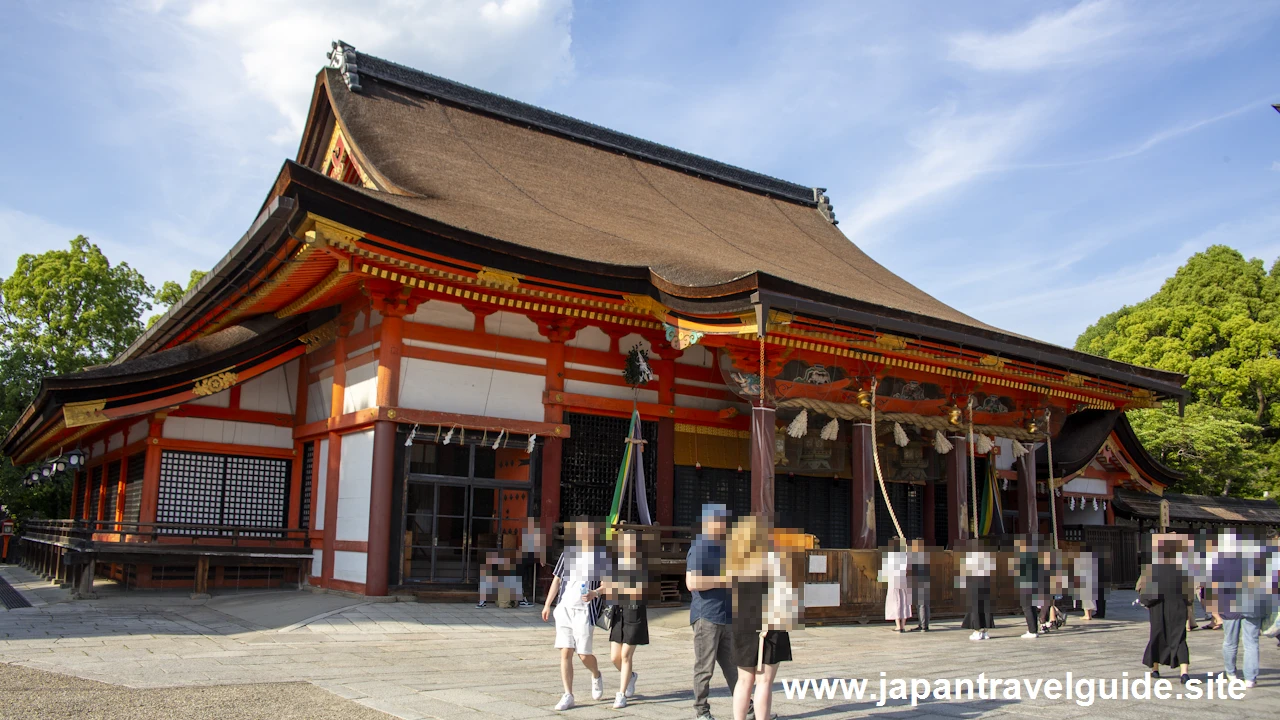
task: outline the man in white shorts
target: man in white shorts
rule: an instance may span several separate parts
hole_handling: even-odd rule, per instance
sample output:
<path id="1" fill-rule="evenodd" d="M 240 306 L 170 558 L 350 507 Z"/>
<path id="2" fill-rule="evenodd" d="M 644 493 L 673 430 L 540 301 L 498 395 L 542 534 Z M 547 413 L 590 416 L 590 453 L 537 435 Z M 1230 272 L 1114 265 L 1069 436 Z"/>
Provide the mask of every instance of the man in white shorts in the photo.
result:
<path id="1" fill-rule="evenodd" d="M 609 573 L 609 563 L 607 555 L 597 541 L 598 525 L 584 520 L 572 523 L 565 529 L 571 532 L 575 542 L 565 548 L 554 571 L 554 576 L 542 613 L 542 619 L 547 622 L 554 615 L 556 631 L 555 647 L 561 651 L 561 671 L 564 694 L 554 709 L 561 711 L 574 707 L 573 685 L 573 654 L 577 654 L 582 663 L 592 674 L 592 698 L 599 701 L 604 695 L 603 679 L 593 652 L 593 634 L 596 619 L 603 611 L 603 602 L 597 592 L 601 582 Z"/>

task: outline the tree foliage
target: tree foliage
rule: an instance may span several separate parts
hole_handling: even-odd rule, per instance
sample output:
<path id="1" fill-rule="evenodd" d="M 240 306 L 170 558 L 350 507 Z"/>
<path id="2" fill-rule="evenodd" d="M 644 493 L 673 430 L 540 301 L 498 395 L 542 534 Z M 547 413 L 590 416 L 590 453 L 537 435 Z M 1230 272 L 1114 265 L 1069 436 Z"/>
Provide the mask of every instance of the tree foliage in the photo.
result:
<path id="1" fill-rule="evenodd" d="M 154 291 L 139 272 L 124 264 L 112 265 L 98 247 L 80 235 L 71 241 L 68 249 L 20 256 L 13 274 L 0 282 L 0 369 L 5 381 L 0 386 L 0 433 L 7 433 L 36 394 L 42 377 L 67 374 L 108 361 L 126 349 L 142 332 L 141 314 L 149 308 Z M 56 484 L 33 489 L 22 488 L 21 479 L 28 470 L 4 465 L 0 470 L 0 502 L 9 506 L 10 513 L 22 517 L 24 510 L 52 514 L 66 503 L 67 492 Z"/>
<path id="2" fill-rule="evenodd" d="M 1076 349 L 1118 360 L 1186 374 L 1192 401 L 1183 419 L 1166 411 L 1136 411 L 1129 415 L 1142 441 L 1160 458 L 1189 474 L 1185 489 L 1195 492 L 1257 492 L 1277 489 L 1276 442 L 1280 421 L 1280 259 L 1268 270 L 1261 259 L 1248 259 L 1231 247 L 1213 246 L 1191 257 L 1152 297 L 1104 316 L 1077 339 Z"/>
<path id="3" fill-rule="evenodd" d="M 171 307 L 176 304 L 202 280 L 209 273 L 201 270 L 192 270 L 185 288 L 174 281 L 165 281 L 159 290 L 155 292 L 153 299 L 157 305 Z M 152 315 L 147 322 L 148 329 L 160 319 L 161 315 Z"/>

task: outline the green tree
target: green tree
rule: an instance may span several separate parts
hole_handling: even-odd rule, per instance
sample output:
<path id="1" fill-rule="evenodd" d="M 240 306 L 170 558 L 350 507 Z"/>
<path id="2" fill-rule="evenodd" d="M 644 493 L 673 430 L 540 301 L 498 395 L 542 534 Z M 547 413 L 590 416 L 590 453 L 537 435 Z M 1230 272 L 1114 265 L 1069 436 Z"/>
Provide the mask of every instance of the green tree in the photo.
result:
<path id="1" fill-rule="evenodd" d="M 0 433 L 7 434 L 34 396 L 43 377 L 68 374 L 109 361 L 128 347 L 142 332 L 141 314 L 149 308 L 154 291 L 139 272 L 124 264 L 112 265 L 98 247 L 80 235 L 71 241 L 68 249 L 21 256 L 12 275 L 0 282 L 0 370 L 5 380 L 0 386 Z M 13 467 L 7 463 L 0 467 L 0 504 L 8 505 L 11 514 L 20 517 L 33 512 L 49 515 L 64 513 L 68 494 L 56 484 L 27 489 L 20 482 L 30 469 Z"/>
<path id="2" fill-rule="evenodd" d="M 1130 418 L 1144 443 L 1170 464 L 1189 473 L 1186 490 L 1255 493 L 1278 488 L 1276 434 L 1280 424 L 1280 259 L 1268 271 L 1261 259 L 1247 259 L 1232 247 L 1214 246 L 1192 256 L 1152 297 L 1102 317 L 1076 340 L 1076 349 L 1118 360 L 1186 374 L 1191 400 L 1184 419 L 1158 411 L 1131 411 Z"/>
<path id="3" fill-rule="evenodd" d="M 153 300 L 157 305 L 171 307 L 176 304 L 189 292 L 207 275 L 207 271 L 197 270 L 192 270 L 185 288 L 174 281 L 165 281 L 159 290 L 154 293 Z M 161 315 L 152 315 L 148 320 L 147 325 L 148 329 L 159 320 Z"/>

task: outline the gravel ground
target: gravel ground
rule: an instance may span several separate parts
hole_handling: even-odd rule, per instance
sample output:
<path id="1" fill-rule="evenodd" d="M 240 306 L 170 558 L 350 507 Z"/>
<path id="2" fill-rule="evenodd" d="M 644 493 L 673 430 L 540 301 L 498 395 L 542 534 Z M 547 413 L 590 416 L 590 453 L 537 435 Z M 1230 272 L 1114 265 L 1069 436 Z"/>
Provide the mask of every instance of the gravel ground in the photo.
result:
<path id="1" fill-rule="evenodd" d="M 247 720 L 384 720 L 392 717 L 303 682 L 150 689 L 133 689 L 20 666 L 0 664 L 0 718 L 7 719 L 146 720 L 154 719 L 209 720 L 231 718 Z"/>

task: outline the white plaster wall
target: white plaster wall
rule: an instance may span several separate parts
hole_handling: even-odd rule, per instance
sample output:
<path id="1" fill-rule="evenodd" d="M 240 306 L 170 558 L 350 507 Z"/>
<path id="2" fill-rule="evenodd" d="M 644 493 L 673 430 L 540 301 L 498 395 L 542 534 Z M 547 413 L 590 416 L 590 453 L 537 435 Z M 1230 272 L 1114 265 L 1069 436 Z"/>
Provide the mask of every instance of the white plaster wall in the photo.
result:
<path id="1" fill-rule="evenodd" d="M 339 580 L 364 584 L 366 582 L 367 560 L 367 552 L 334 551 L 334 557 L 333 578 Z"/>
<path id="2" fill-rule="evenodd" d="M 633 393 L 630 387 L 599 383 L 574 380 L 565 380 L 565 392 L 627 400 L 633 399 Z M 641 389 L 638 394 L 638 398 L 641 402 L 658 403 L 658 391 Z"/>
<path id="3" fill-rule="evenodd" d="M 313 506 L 315 510 L 315 517 L 314 530 L 324 530 L 326 500 L 329 441 L 325 439 L 320 441 L 315 457 L 316 469 L 316 477 L 313 489 Z M 316 571 L 314 575 L 319 575 L 320 571 Z"/>
<path id="4" fill-rule="evenodd" d="M 200 418 L 170 417 L 164 421 L 163 438 L 183 440 L 289 449 L 293 447 L 292 428 L 250 423 L 216 420 Z"/>
<path id="5" fill-rule="evenodd" d="M 440 300 L 431 300 L 420 305 L 414 314 L 406 317 L 406 321 L 417 323 L 434 325 L 465 330 L 473 330 L 475 323 L 475 316 L 461 305 Z"/>
<path id="6" fill-rule="evenodd" d="M 619 350 L 621 354 L 627 354 L 635 345 L 639 344 L 641 348 L 647 352 L 652 350 L 651 345 L 648 340 L 636 333 L 632 333 L 621 338 L 619 342 Z"/>
<path id="7" fill-rule="evenodd" d="M 307 423 L 317 422 L 328 417 L 331 411 L 333 382 L 332 377 L 327 377 L 310 384 L 309 388 L 306 418 Z"/>
<path id="8" fill-rule="evenodd" d="M 203 397 L 189 401 L 189 404 L 226 408 L 230 407 L 230 390 L 225 390 L 213 395 Z"/>
<path id="9" fill-rule="evenodd" d="M 485 318 L 486 333 L 507 337 L 517 338 L 542 342 L 547 342 L 547 339 L 540 334 L 537 325 L 525 315 L 503 311 L 492 314 Z"/>
<path id="10" fill-rule="evenodd" d="M 368 326 L 373 327 L 379 325 L 382 323 L 383 316 L 378 311 L 371 308 L 369 312 Z"/>
<path id="11" fill-rule="evenodd" d="M 338 487 L 337 520 L 335 535 L 337 540 L 368 541 L 372 457 L 373 453 L 373 430 L 367 430 L 342 436 L 340 476 Z"/>
<path id="12" fill-rule="evenodd" d="M 352 334 L 362 332 L 367 327 L 366 318 L 366 313 L 363 311 L 357 313 L 352 320 L 351 332 Z"/>
<path id="13" fill-rule="evenodd" d="M 1108 491 L 1108 484 L 1106 480 L 1094 478 L 1081 477 L 1077 477 L 1068 482 L 1064 487 L 1064 491 L 1074 493 L 1089 493 L 1095 495 L 1106 495 Z"/>
<path id="14" fill-rule="evenodd" d="M 241 385 L 240 408 L 247 410 L 287 414 L 294 414 L 295 393 L 299 363 L 295 360 L 253 378 Z"/>
<path id="15" fill-rule="evenodd" d="M 91 458 L 95 458 L 106 453 L 106 446 L 104 441 L 99 441 L 92 445 L 89 454 Z"/>
<path id="16" fill-rule="evenodd" d="M 125 437 L 123 432 L 111 435 L 108 439 L 107 446 L 107 452 L 111 452 L 124 446 L 125 442 Z"/>
<path id="17" fill-rule="evenodd" d="M 524 420 L 542 421 L 544 417 L 542 394 L 545 388 L 545 377 L 490 369 L 455 365 L 413 358 L 402 358 L 399 404 L 406 408 Z"/>
<path id="18" fill-rule="evenodd" d="M 380 341 L 377 341 L 365 346 L 357 348 L 349 349 L 347 355 L 348 359 L 377 350 L 380 346 Z"/>
<path id="19" fill-rule="evenodd" d="M 130 445 L 146 438 L 148 434 L 149 430 L 147 421 L 140 421 L 129 427 L 125 445 Z"/>
<path id="20" fill-rule="evenodd" d="M 610 338 L 599 328 L 595 326 L 588 326 L 578 331 L 575 337 L 571 340 L 565 343 L 566 346 L 607 352 L 610 348 Z"/>
<path id="21" fill-rule="evenodd" d="M 697 396 L 685 395 L 677 393 L 675 396 L 675 405 L 679 407 L 718 411 L 730 404 L 727 401 Z"/>
<path id="22" fill-rule="evenodd" d="M 677 363 L 702 367 L 709 368 L 714 366 L 714 353 L 706 347 L 699 345 L 695 345 L 686 349 L 680 357 L 676 359 Z"/>
<path id="23" fill-rule="evenodd" d="M 524 355 L 451 345 L 441 343 L 408 339 L 404 341 L 404 345 L 444 351 L 461 354 L 516 361 L 540 365 L 546 365 L 546 359 L 542 357 Z M 539 373 L 545 376 L 545 370 Z"/>
<path id="24" fill-rule="evenodd" d="M 346 371 L 346 383 L 343 400 L 343 413 L 349 413 L 373 407 L 376 403 L 377 381 L 376 375 L 377 369 L 377 362 L 373 362 L 353 368 Z"/>
<path id="25" fill-rule="evenodd" d="M 312 577 L 318 578 L 322 576 L 323 566 L 323 550 L 318 548 L 313 550 L 313 557 L 309 575 Z"/>

